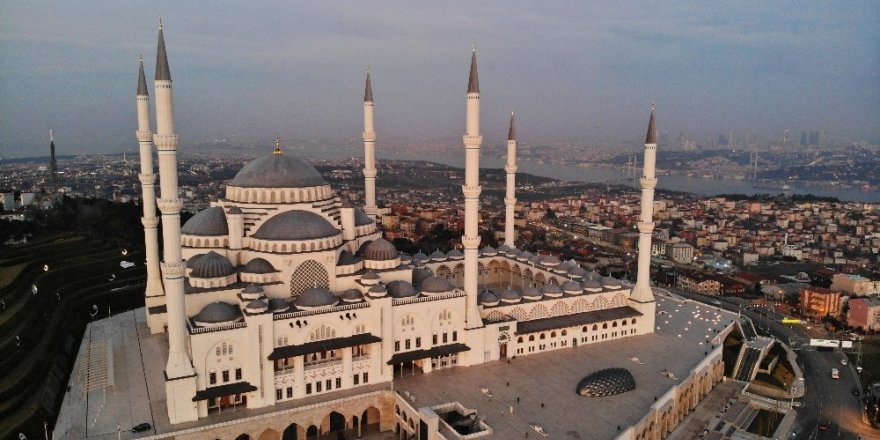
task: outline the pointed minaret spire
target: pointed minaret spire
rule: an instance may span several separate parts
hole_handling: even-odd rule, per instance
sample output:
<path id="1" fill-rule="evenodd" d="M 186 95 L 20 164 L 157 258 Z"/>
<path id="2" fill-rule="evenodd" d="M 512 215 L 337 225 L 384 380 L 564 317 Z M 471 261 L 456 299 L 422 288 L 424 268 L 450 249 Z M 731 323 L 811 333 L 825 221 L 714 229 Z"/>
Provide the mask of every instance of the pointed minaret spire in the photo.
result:
<path id="1" fill-rule="evenodd" d="M 512 141 L 516 140 L 515 127 L 514 117 L 514 113 L 515 112 L 511 111 L 511 114 L 509 126 L 508 141 Z"/>
<path id="2" fill-rule="evenodd" d="M 281 147 L 281 140 L 277 133 L 276 132 L 275 143 L 275 148 L 273 152 L 273 154 L 279 156 L 283 154 L 283 151 Z"/>
<path id="3" fill-rule="evenodd" d="M 143 60 L 142 54 L 139 58 L 139 75 L 137 89 L 137 96 L 148 96 L 148 91 L 146 83 L 145 76 Z"/>
<path id="4" fill-rule="evenodd" d="M 371 83 L 370 72 L 369 67 L 366 72 L 366 80 L 365 87 L 364 102 L 373 102 L 373 99 Z"/>
<path id="5" fill-rule="evenodd" d="M 506 182 L 505 207 L 506 212 L 505 219 L 505 232 L 504 234 L 505 240 L 504 244 L 514 248 L 515 245 L 515 232 L 514 228 L 515 218 L 515 207 L 516 203 L 515 192 L 515 178 L 517 170 L 516 159 L 516 140 L 514 120 L 514 112 L 511 111 L 507 150 L 507 160 L 505 168 L 507 180 Z"/>
<path id="6" fill-rule="evenodd" d="M 476 52 L 474 43 L 472 47 L 472 57 L 470 69 L 470 73 L 467 93 L 479 93 L 479 84 L 477 66 Z"/>
<path id="7" fill-rule="evenodd" d="M 657 138 L 655 124 L 655 105 L 652 100 L 651 110 L 648 129 L 645 144 L 657 144 Z"/>
<path id="8" fill-rule="evenodd" d="M 167 58 L 162 21 L 160 16 L 159 20 L 158 33 L 158 43 L 156 67 L 155 76 L 154 80 L 171 80 L 170 70 Z"/>

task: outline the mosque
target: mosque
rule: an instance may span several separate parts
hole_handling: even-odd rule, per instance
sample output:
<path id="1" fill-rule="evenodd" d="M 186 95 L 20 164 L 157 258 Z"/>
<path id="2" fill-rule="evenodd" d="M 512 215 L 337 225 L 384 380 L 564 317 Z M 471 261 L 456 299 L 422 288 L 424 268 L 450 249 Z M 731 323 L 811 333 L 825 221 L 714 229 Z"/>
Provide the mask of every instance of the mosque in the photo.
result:
<path id="1" fill-rule="evenodd" d="M 225 196 L 181 225 L 177 178 L 177 136 L 174 122 L 172 80 L 160 21 L 154 87 L 156 132 L 151 131 L 148 90 L 141 58 L 137 94 L 137 109 L 145 238 L 147 253 L 146 318 L 151 334 L 161 337 L 168 354 L 163 377 L 168 426 L 202 426 L 232 408 L 262 409 L 318 407 L 358 398 L 354 417 L 316 427 L 322 434 L 338 423 L 391 429 L 401 412 L 391 410 L 374 391 L 377 384 L 393 390 L 397 378 L 431 373 L 655 333 L 655 298 L 648 281 L 657 140 L 653 107 L 650 116 L 644 154 L 637 282 L 633 285 L 583 269 L 578 263 L 518 250 L 514 241 L 516 134 L 512 114 L 508 135 L 505 240 L 500 248 L 480 247 L 479 218 L 480 97 L 476 51 L 472 51 L 466 102 L 464 205 L 465 221 L 462 250 L 408 256 L 400 253 L 376 227 L 374 102 L 369 71 L 366 76 L 364 103 L 365 204 L 360 208 L 340 199 L 315 168 L 285 151 L 277 139 L 273 153 L 250 162 L 227 184 Z M 440 438 L 437 417 L 418 410 L 410 415 L 405 438 Z M 159 258 L 157 207 L 163 224 L 163 256 Z M 302 429 L 283 438 L 304 438 L 315 433 Z M 158 154 L 158 198 L 153 163 L 154 147 Z"/>

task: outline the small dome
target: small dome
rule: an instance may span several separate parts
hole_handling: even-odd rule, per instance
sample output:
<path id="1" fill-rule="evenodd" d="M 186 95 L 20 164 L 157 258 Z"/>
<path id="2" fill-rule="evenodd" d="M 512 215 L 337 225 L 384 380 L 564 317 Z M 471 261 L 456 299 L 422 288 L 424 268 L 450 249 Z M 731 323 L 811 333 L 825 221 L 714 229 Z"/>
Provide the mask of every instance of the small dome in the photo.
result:
<path id="1" fill-rule="evenodd" d="M 513 248 L 505 244 L 502 244 L 502 245 L 498 247 L 497 252 L 500 254 L 508 254 Z"/>
<path id="2" fill-rule="evenodd" d="M 227 258 L 211 250 L 196 262 L 190 275 L 197 278 L 217 278 L 229 276 L 236 273 L 235 269 Z"/>
<path id="3" fill-rule="evenodd" d="M 268 306 L 270 310 L 274 313 L 281 313 L 286 311 L 290 309 L 290 305 L 287 300 L 280 298 L 272 298 L 268 300 Z"/>
<path id="4" fill-rule="evenodd" d="M 522 261 L 527 261 L 534 257 L 535 256 L 531 252 L 525 251 L 517 255 L 517 260 Z"/>
<path id="5" fill-rule="evenodd" d="M 292 156 L 281 154 L 274 154 L 258 158 L 245 165 L 228 185 L 233 187 L 254 188 L 297 188 L 321 186 L 326 184 L 320 173 L 312 166 Z"/>
<path id="6" fill-rule="evenodd" d="M 395 260 L 398 256 L 398 252 L 392 243 L 383 238 L 379 238 L 369 243 L 363 250 L 362 256 L 365 260 L 380 261 Z"/>
<path id="7" fill-rule="evenodd" d="M 185 235 L 208 236 L 223 236 L 229 234 L 226 215 L 222 207 L 210 207 L 199 212 L 187 221 L 182 227 L 180 232 Z"/>
<path id="8" fill-rule="evenodd" d="M 360 281 L 364 284 L 369 285 L 377 284 L 380 280 L 380 276 L 371 270 L 366 272 L 361 276 Z"/>
<path id="9" fill-rule="evenodd" d="M 324 288 L 310 288 L 305 291 L 294 300 L 294 303 L 298 308 L 309 309 L 324 307 L 335 306 L 339 300 L 328 290 Z"/>
<path id="10" fill-rule="evenodd" d="M 559 265 L 564 267 L 567 269 L 571 269 L 580 266 L 573 260 L 567 260 L 563 262 Z"/>
<path id="11" fill-rule="evenodd" d="M 258 257 L 250 260 L 244 267 L 242 271 L 247 273 L 260 274 L 273 273 L 277 271 L 270 262 L 263 258 Z"/>
<path id="12" fill-rule="evenodd" d="M 541 257 L 540 263 L 544 265 L 549 267 L 553 267 L 558 265 L 560 264 L 560 260 L 556 257 L 551 255 L 546 255 Z"/>
<path id="13" fill-rule="evenodd" d="M 428 261 L 429 257 L 425 254 L 421 252 L 419 252 L 412 256 L 412 261 L 418 264 L 419 263 L 423 263 Z"/>
<path id="14" fill-rule="evenodd" d="M 403 253 L 400 253 L 400 259 L 402 264 L 409 264 L 412 260 L 411 256 L 408 255 Z"/>
<path id="15" fill-rule="evenodd" d="M 618 289 L 622 287 L 621 282 L 618 280 L 611 277 L 603 277 L 599 280 L 603 287 L 611 289 Z"/>
<path id="16" fill-rule="evenodd" d="M 242 313 L 238 307 L 229 303 L 217 301 L 209 304 L 202 308 L 200 312 L 191 319 L 199 325 L 213 325 L 239 321 L 242 317 Z"/>
<path id="17" fill-rule="evenodd" d="M 542 256 L 540 255 L 534 255 L 529 259 L 529 263 L 533 264 L 531 265 L 536 265 L 540 263 L 542 259 Z"/>
<path id="18" fill-rule="evenodd" d="M 608 396 L 622 393 L 636 389 L 636 384 L 634 378 L 630 372 L 623 368 L 609 368 L 597 371 L 587 376 L 578 383 L 576 391 L 579 395 L 591 397 Z"/>
<path id="19" fill-rule="evenodd" d="M 243 212 L 239 207 L 235 206 L 234 206 L 225 211 L 229 214 L 237 215 L 239 214 L 243 214 Z"/>
<path id="20" fill-rule="evenodd" d="M 355 255 L 362 256 L 365 251 L 369 245 L 370 244 L 372 243 L 372 240 L 365 240 L 360 246 Z"/>
<path id="21" fill-rule="evenodd" d="M 510 288 L 503 291 L 498 295 L 501 301 L 507 303 L 515 303 L 519 302 L 522 298 L 522 294 L 519 292 Z"/>
<path id="22" fill-rule="evenodd" d="M 597 281 L 601 279 L 601 275 L 598 272 L 594 271 L 590 271 L 585 278 L 589 280 L 597 280 Z"/>
<path id="23" fill-rule="evenodd" d="M 356 289 L 348 289 L 341 294 L 340 297 L 345 303 L 351 303 L 363 301 L 364 298 L 362 293 Z"/>
<path id="24" fill-rule="evenodd" d="M 264 292 L 262 287 L 256 284 L 251 283 L 242 290 L 241 293 L 242 298 L 247 299 L 256 299 L 260 298 L 264 296 Z"/>
<path id="25" fill-rule="evenodd" d="M 263 240 L 309 240 L 337 236 L 341 232 L 320 215 L 307 211 L 294 210 L 275 215 L 269 219 L 253 234 L 252 238 Z"/>
<path id="26" fill-rule="evenodd" d="M 490 246 L 485 246 L 487 247 L 482 248 L 479 252 L 480 255 L 491 256 L 497 255 L 497 250 Z"/>
<path id="27" fill-rule="evenodd" d="M 435 261 L 444 261 L 447 259 L 446 254 L 438 249 L 429 255 L 430 260 Z"/>
<path id="28" fill-rule="evenodd" d="M 194 268 L 195 264 L 199 259 L 205 255 L 206 254 L 196 254 L 186 260 L 186 268 L 188 269 L 192 269 Z"/>
<path id="29" fill-rule="evenodd" d="M 370 297 L 376 298 L 385 296 L 387 294 L 387 290 L 385 286 L 381 284 L 377 284 L 370 287 L 367 292 Z"/>
<path id="30" fill-rule="evenodd" d="M 361 259 L 355 256 L 348 251 L 344 249 L 340 254 L 337 263 L 338 266 L 343 266 L 352 265 L 357 263 L 361 261 Z"/>
<path id="31" fill-rule="evenodd" d="M 523 290 L 522 295 L 523 299 L 533 300 L 542 299 L 543 295 L 542 291 L 536 287 L 528 287 Z"/>
<path id="32" fill-rule="evenodd" d="M 388 283 L 387 286 L 388 293 L 394 298 L 403 298 L 414 297 L 418 295 L 413 285 L 405 281 L 401 280 L 396 280 Z"/>
<path id="33" fill-rule="evenodd" d="M 578 282 L 572 281 L 568 281 L 562 284 L 562 288 L 563 292 L 571 294 L 578 294 L 582 293 L 582 286 Z"/>
<path id="34" fill-rule="evenodd" d="M 486 306 L 493 306 L 498 304 L 500 300 L 491 290 L 486 289 L 478 294 L 478 300 L 479 304 Z"/>
<path id="35" fill-rule="evenodd" d="M 454 250 L 449 251 L 446 255 L 449 259 L 458 260 L 464 258 L 464 254 L 460 250 L 456 249 L 452 249 Z"/>
<path id="36" fill-rule="evenodd" d="M 262 313 L 268 310 L 268 305 L 265 301 L 261 300 L 254 300 L 247 304 L 246 308 L 245 308 L 248 313 Z"/>
<path id="37" fill-rule="evenodd" d="M 425 293 L 431 293 L 435 294 L 451 292 L 455 287 L 445 278 L 435 276 L 431 276 L 423 280 L 420 284 L 421 291 Z"/>
<path id="38" fill-rule="evenodd" d="M 368 225 L 374 223 L 374 222 L 368 215 L 364 213 L 362 209 L 356 207 L 354 210 L 354 216 L 355 226 L 363 226 Z"/>
<path id="39" fill-rule="evenodd" d="M 569 269 L 567 272 L 568 275 L 574 278 L 582 278 L 587 275 L 587 271 L 579 266 Z"/>
<path id="40" fill-rule="evenodd" d="M 597 280 L 588 279 L 582 282 L 582 286 L 584 290 L 591 292 L 602 292 L 602 287 L 601 283 Z"/>
<path id="41" fill-rule="evenodd" d="M 426 279 L 433 276 L 433 272 L 427 268 L 417 268 L 413 270 L 412 277 L 412 283 L 415 285 L 419 285 Z"/>
<path id="42" fill-rule="evenodd" d="M 559 285 L 554 284 L 545 284 L 541 289 L 542 293 L 549 296 L 560 296 L 563 292 Z"/>

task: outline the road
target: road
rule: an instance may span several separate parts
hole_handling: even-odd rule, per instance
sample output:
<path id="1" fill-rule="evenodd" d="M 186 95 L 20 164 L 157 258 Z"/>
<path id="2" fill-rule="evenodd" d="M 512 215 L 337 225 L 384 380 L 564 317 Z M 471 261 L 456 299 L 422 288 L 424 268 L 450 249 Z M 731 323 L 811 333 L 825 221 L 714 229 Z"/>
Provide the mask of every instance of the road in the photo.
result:
<path id="1" fill-rule="evenodd" d="M 838 350 L 830 351 L 815 351 L 809 347 L 810 335 L 804 325 L 784 325 L 780 323 L 782 317 L 766 310 L 762 313 L 744 308 L 738 303 L 725 300 L 721 303 L 724 309 L 736 312 L 740 311 L 753 320 L 754 325 L 760 328 L 759 332 L 768 333 L 795 348 L 798 354 L 798 361 L 805 377 L 805 393 L 799 408 L 794 430 L 797 439 L 860 439 L 880 439 L 880 430 L 875 430 L 862 420 L 861 400 L 852 394 L 852 390 L 859 387 L 856 370 L 851 365 L 843 366 L 841 362 L 845 355 Z M 710 304 L 719 299 L 675 290 L 671 290 L 676 294 Z M 837 368 L 840 373 L 840 379 L 831 379 L 831 368 Z M 819 423 L 828 423 L 828 431 L 819 431 Z M 810 333 L 818 333 L 820 329 L 813 329 Z"/>

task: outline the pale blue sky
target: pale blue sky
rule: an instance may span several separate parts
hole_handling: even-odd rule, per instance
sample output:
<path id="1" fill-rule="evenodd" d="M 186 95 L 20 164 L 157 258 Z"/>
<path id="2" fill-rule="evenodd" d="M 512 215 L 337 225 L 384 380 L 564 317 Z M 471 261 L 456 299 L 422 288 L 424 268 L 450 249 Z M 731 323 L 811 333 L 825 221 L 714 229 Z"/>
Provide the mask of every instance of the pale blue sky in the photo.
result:
<path id="1" fill-rule="evenodd" d="M 175 94 L 176 121 L 183 145 L 214 138 L 270 139 L 276 131 L 291 142 L 314 140 L 353 142 L 360 137 L 364 67 L 372 66 L 379 141 L 435 140 L 457 145 L 463 132 L 465 94 L 471 41 L 477 41 L 483 108 L 483 134 L 487 143 L 504 140 L 509 109 L 516 108 L 519 138 L 533 144 L 574 141 L 583 144 L 643 139 L 649 103 L 656 98 L 661 129 L 702 139 L 733 129 L 739 137 L 755 131 L 761 139 L 780 138 L 783 130 L 825 129 L 833 139 L 880 140 L 880 1 L 821 2 L 707 1 L 667 2 L 435 2 L 240 2 L 121 2 L 117 0 L 14 1 L 0 3 L 0 157 L 45 155 L 47 129 L 54 126 L 62 152 L 112 152 L 136 149 L 135 91 L 138 53 L 144 53 L 149 80 L 154 69 L 157 16 L 163 17 Z"/>

